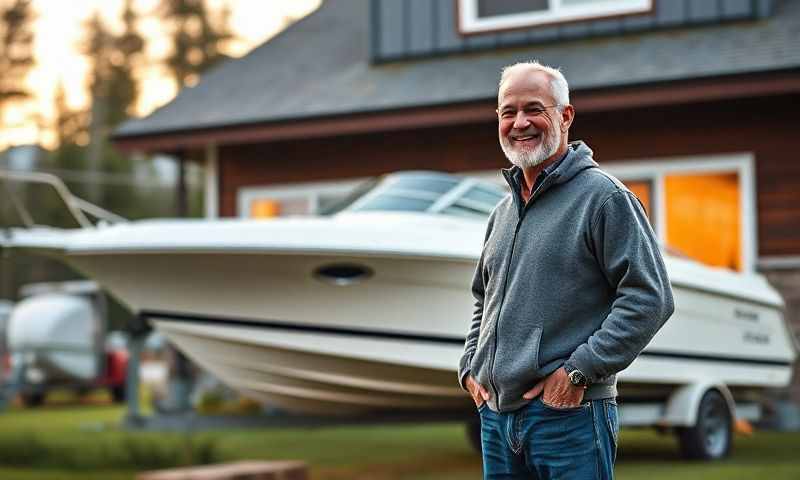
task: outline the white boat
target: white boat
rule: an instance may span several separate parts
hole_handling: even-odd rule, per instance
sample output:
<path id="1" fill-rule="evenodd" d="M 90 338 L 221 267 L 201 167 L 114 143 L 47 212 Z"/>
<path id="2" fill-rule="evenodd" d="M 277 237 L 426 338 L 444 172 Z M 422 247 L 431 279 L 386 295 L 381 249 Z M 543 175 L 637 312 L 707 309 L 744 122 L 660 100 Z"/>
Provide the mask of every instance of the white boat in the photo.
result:
<path id="1" fill-rule="evenodd" d="M 45 228 L 13 229 L 4 241 L 7 246 L 27 247 L 57 255 L 104 286 L 133 311 L 150 319 L 154 326 L 190 358 L 235 389 L 286 411 L 322 414 L 346 414 L 382 411 L 472 410 L 470 401 L 457 385 L 455 373 L 473 307 L 469 285 L 481 248 L 488 214 L 506 190 L 478 180 L 428 172 L 409 172 L 389 175 L 339 213 L 328 217 L 263 220 L 160 220 L 129 222 L 68 231 Z M 620 377 L 620 395 L 632 405 L 660 403 L 659 420 L 675 425 L 694 424 L 702 394 L 712 388 L 722 389 L 729 406 L 752 397 L 760 389 L 788 385 L 795 356 L 794 341 L 783 319 L 783 300 L 762 276 L 707 267 L 687 259 L 664 254 L 675 296 L 676 312 L 641 355 Z M 688 395 L 694 414 L 674 413 L 670 403 Z M 629 424 L 652 422 L 652 414 L 630 408 Z"/>

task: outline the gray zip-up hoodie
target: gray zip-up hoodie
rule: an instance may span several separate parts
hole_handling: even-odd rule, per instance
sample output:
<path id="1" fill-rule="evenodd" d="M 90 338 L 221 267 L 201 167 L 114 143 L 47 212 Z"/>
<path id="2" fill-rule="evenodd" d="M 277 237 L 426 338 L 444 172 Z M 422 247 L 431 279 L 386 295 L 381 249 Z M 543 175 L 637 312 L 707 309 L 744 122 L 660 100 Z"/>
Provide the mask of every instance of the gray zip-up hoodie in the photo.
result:
<path id="1" fill-rule="evenodd" d="M 518 167 L 502 171 L 513 192 L 501 201 L 490 216 L 483 250 L 472 283 L 475 307 L 459 368 L 461 387 L 469 373 L 490 392 L 489 409 L 504 412 L 515 410 L 529 402 L 521 397 L 540 380 L 565 364 L 580 369 L 592 383 L 584 396 L 585 400 L 616 397 L 616 374 L 632 363 L 674 310 L 672 292 L 658 244 L 640 202 L 620 181 L 601 170 L 592 158 L 592 152 L 583 142 L 573 142 L 563 160 L 538 186 L 526 205 L 519 196 L 522 172 Z"/>

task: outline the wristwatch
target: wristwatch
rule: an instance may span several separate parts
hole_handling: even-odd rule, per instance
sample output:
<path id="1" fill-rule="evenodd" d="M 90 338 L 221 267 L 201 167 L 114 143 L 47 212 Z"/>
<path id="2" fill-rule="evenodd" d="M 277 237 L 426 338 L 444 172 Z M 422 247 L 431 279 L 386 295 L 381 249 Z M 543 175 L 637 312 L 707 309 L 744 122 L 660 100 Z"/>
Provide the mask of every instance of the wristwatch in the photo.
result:
<path id="1" fill-rule="evenodd" d="M 579 369 L 565 365 L 564 368 L 568 375 L 570 382 L 575 386 L 586 388 L 588 387 L 588 380 L 584 373 L 579 370 Z"/>

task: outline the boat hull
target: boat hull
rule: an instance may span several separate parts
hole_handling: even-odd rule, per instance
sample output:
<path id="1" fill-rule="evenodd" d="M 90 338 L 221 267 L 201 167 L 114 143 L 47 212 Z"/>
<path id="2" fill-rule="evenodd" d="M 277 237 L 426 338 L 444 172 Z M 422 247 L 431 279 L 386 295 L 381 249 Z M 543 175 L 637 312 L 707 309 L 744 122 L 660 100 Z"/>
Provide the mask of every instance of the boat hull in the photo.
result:
<path id="1" fill-rule="evenodd" d="M 178 255 L 141 254 L 73 256 L 73 263 L 104 285 L 137 312 L 150 318 L 155 326 L 194 361 L 246 395 L 287 411 L 328 415 L 345 415 L 384 411 L 470 410 L 470 400 L 457 386 L 456 369 L 473 307 L 469 286 L 475 260 L 328 254 L 301 252 L 279 254 L 250 252 L 234 254 L 185 253 Z M 712 381 L 743 390 L 785 386 L 790 380 L 794 352 L 778 305 L 743 299 L 673 282 L 676 311 L 640 357 L 620 375 L 620 394 L 647 386 L 672 386 Z M 315 272 L 328 265 L 358 266 L 371 273 L 366 279 L 344 284 L 321 279 Z"/>

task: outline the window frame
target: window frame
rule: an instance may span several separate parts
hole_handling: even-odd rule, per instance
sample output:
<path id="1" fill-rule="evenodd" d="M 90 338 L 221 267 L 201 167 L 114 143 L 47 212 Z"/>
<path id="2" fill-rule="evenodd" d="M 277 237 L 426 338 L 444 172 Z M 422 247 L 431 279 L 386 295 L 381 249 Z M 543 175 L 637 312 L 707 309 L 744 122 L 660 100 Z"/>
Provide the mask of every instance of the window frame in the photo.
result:
<path id="1" fill-rule="evenodd" d="M 628 5 L 612 5 L 621 0 L 609 0 L 602 4 L 571 7 L 562 7 L 562 0 L 549 0 L 551 5 L 549 10 L 541 12 L 534 12 L 500 15 L 489 18 L 478 18 L 478 0 L 455 0 L 458 30 L 461 35 L 471 35 L 502 31 L 528 28 L 538 26 L 622 17 L 634 15 L 648 14 L 655 11 L 655 0 L 624 0 Z"/>
<path id="2" fill-rule="evenodd" d="M 736 173 L 738 178 L 741 221 L 740 226 L 742 265 L 742 273 L 754 273 L 758 267 L 757 194 L 755 172 L 755 156 L 751 151 L 738 153 L 672 157 L 661 157 L 657 159 L 640 158 L 627 161 L 613 161 L 599 163 L 601 168 L 622 181 L 651 181 L 652 218 L 656 235 L 661 245 L 666 245 L 667 232 L 666 219 L 665 176 L 677 173 L 697 174 Z M 498 171 L 481 170 L 463 174 L 497 182 L 506 185 Z"/>
<path id="3" fill-rule="evenodd" d="M 319 198 L 324 195 L 341 195 L 345 197 L 369 179 L 365 178 L 352 178 L 343 180 L 324 182 L 308 182 L 288 184 L 279 184 L 267 186 L 254 186 L 240 187 L 237 191 L 237 217 L 244 219 L 251 219 L 251 206 L 253 201 L 266 198 L 273 199 L 278 201 L 299 199 L 307 199 L 310 209 L 304 215 L 312 216 L 319 214 Z"/>
<path id="4" fill-rule="evenodd" d="M 665 177 L 672 174 L 697 174 L 736 173 L 738 180 L 741 222 L 740 227 L 742 272 L 752 273 L 756 270 L 757 252 L 757 229 L 756 188 L 754 170 L 754 155 L 750 153 L 736 153 L 738 154 L 708 155 L 650 160 L 644 159 L 627 162 L 611 162 L 601 164 L 601 168 L 623 181 L 630 180 L 650 180 L 652 184 L 653 217 L 655 230 L 658 240 L 665 246 L 667 237 L 667 210 L 665 190 Z"/>

